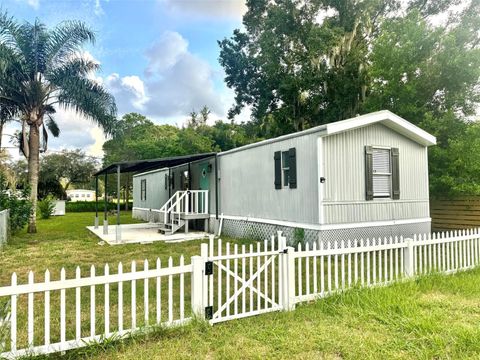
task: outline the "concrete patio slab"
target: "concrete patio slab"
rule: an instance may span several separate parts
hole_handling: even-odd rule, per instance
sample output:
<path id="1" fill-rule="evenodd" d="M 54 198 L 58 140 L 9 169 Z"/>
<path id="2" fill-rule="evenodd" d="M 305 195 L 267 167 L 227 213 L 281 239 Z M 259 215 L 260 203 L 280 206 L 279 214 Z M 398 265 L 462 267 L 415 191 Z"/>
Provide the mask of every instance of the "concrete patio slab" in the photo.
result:
<path id="1" fill-rule="evenodd" d="M 202 239 L 208 237 L 208 234 L 204 232 L 190 232 L 186 234 L 180 231 L 172 235 L 167 235 L 159 233 L 158 230 L 161 226 L 161 224 L 151 223 L 140 223 L 136 224 L 123 224 L 119 227 L 121 242 L 117 241 L 117 225 L 109 225 L 107 234 L 103 234 L 103 226 L 99 225 L 97 229 L 93 226 L 88 226 L 86 228 L 102 240 L 111 245 L 118 245 L 138 243 L 142 244 L 146 244 L 158 241 L 163 241 L 168 243 L 172 242 L 180 242 L 198 239 Z"/>

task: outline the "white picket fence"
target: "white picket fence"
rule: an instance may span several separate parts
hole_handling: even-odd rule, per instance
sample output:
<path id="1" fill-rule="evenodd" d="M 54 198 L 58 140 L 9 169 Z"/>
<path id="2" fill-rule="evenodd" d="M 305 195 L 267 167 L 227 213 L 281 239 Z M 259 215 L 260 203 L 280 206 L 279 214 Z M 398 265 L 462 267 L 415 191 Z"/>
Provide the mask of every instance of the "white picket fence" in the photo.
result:
<path id="1" fill-rule="evenodd" d="M 76 268 L 74 278 L 67 278 L 65 268 L 60 271 L 59 280 L 52 280 L 48 269 L 41 281 L 35 283 L 34 274 L 30 271 L 27 283 L 19 284 L 14 273 L 10 286 L 0 287 L 0 305 L 10 303 L 10 311 L 5 317 L 8 321 L 9 338 L 5 340 L 2 356 L 8 358 L 64 351 L 81 347 L 110 338 L 124 337 L 135 331 L 150 329 L 151 325 L 174 326 L 183 324 L 195 316 L 205 318 L 214 323 L 281 310 L 293 310 L 296 303 L 317 299 L 354 287 L 366 287 L 383 285 L 414 276 L 434 272 L 448 273 L 472 268 L 480 264 L 480 230 L 476 229 L 462 231 L 416 236 L 412 239 L 395 238 L 348 240 L 322 245 L 288 247 L 281 233 L 267 241 L 246 245 L 224 243 L 211 237 L 209 244 L 201 244 L 201 255 L 192 257 L 190 264 L 186 264 L 182 255 L 176 265 L 171 257 L 163 268 L 159 259 L 151 269 L 147 260 L 139 271 L 133 261 L 128 272 L 120 262 L 115 273 L 110 273 L 109 265 L 105 265 L 102 274 L 96 274 L 96 269 L 92 266 L 88 275 L 82 277 L 80 268 Z"/>
<path id="2" fill-rule="evenodd" d="M 48 269 L 45 273 L 43 281 L 35 283 L 33 271 L 28 273 L 28 283 L 18 285 L 16 273 L 12 275 L 10 286 L 0 287 L 0 299 L 10 298 L 10 340 L 6 342 L 4 351 L 0 356 L 9 358 L 66 351 L 110 338 L 124 337 L 134 331 L 145 329 L 150 325 L 180 325 L 190 320 L 190 311 L 186 314 L 185 276 L 192 272 L 192 265 L 186 265 L 182 255 L 178 265 L 174 266 L 172 258 L 169 258 L 167 267 L 162 267 L 158 258 L 154 268 L 150 268 L 147 259 L 143 264 L 143 269 L 137 271 L 136 262 L 131 262 L 130 271 L 124 271 L 122 263 L 118 264 L 117 273 L 111 274 L 108 263 L 103 270 L 103 274 L 97 276 L 95 267 L 91 266 L 89 275 L 82 278 L 80 268 L 76 268 L 75 277 L 67 279 L 65 269 L 61 268 L 59 280 L 52 281 Z M 130 296 L 124 296 L 127 286 Z M 153 295 L 150 285 L 154 284 Z M 37 306 L 40 301 L 41 311 Z M 161 287 L 164 280 L 166 285 Z M 129 311 L 124 310 L 128 305 Z"/>

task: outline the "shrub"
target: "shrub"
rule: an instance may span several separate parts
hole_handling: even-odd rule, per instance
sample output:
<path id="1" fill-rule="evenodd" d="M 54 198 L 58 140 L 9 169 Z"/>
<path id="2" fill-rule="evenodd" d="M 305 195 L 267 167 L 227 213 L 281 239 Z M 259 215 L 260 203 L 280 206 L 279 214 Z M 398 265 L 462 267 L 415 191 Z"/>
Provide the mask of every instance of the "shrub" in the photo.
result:
<path id="1" fill-rule="evenodd" d="M 296 248 L 299 245 L 297 244 L 305 245 L 305 230 L 302 228 L 295 228 L 294 230 L 293 243 L 292 245 Z"/>
<path id="2" fill-rule="evenodd" d="M 9 219 L 10 231 L 14 233 L 23 228 L 27 223 L 32 210 L 32 206 L 29 200 L 29 194 L 30 192 L 28 188 L 20 191 L 9 189 L 4 177 L 0 174 L 0 210 L 10 209 Z"/>
<path id="3" fill-rule="evenodd" d="M 41 219 L 49 219 L 53 213 L 55 208 L 55 200 L 53 196 L 52 195 L 48 195 L 43 199 L 39 201 L 38 202 L 38 208 L 40 215 Z"/>
<path id="4" fill-rule="evenodd" d="M 66 202 L 66 212 L 95 212 L 95 202 L 78 201 L 80 202 Z M 107 202 L 107 210 L 116 210 L 117 206 L 116 202 Z M 104 209 L 104 202 L 99 200 L 98 205 L 98 211 L 103 213 Z M 121 210 L 125 209 L 125 203 L 121 203 Z M 129 209 L 131 209 L 133 205 L 132 202 L 129 202 Z"/>

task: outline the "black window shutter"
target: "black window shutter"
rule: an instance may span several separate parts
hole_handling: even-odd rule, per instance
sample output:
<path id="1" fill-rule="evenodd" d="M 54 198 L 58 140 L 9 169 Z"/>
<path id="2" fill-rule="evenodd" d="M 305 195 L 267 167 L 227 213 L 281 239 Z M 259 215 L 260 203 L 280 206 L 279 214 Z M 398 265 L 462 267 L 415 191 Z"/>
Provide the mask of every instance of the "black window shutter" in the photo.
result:
<path id="1" fill-rule="evenodd" d="M 365 146 L 365 174 L 366 196 L 366 200 L 373 200 L 373 161 L 372 157 L 373 153 L 373 149 L 372 146 Z"/>
<path id="2" fill-rule="evenodd" d="M 168 188 L 168 176 L 169 175 L 165 174 L 164 183 L 165 190 L 169 189 Z"/>
<path id="3" fill-rule="evenodd" d="M 397 148 L 392 148 L 391 151 L 391 155 L 392 177 L 392 200 L 396 200 L 400 199 L 400 189 L 399 168 L 399 149 Z"/>
<path id="4" fill-rule="evenodd" d="M 289 169 L 289 187 L 293 189 L 293 188 L 297 188 L 297 178 L 296 157 L 296 149 L 294 148 L 290 148 L 289 151 L 289 165 L 288 163 Z"/>
<path id="5" fill-rule="evenodd" d="M 171 184 L 173 190 L 175 187 L 175 174 L 176 173 L 172 172 L 171 179 Z"/>
<path id="6" fill-rule="evenodd" d="M 278 151 L 274 153 L 274 174 L 275 178 L 274 179 L 275 189 L 281 189 L 282 185 L 281 176 L 282 178 L 281 159 L 281 153 L 282 152 Z"/>

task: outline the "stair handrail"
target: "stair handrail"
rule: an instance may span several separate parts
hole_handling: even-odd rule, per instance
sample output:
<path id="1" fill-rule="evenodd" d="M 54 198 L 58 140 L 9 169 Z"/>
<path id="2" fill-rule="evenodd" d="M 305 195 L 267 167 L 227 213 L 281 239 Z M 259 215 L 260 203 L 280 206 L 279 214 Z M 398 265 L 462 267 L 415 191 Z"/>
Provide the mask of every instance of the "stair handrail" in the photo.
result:
<path id="1" fill-rule="evenodd" d="M 172 207 L 178 201 L 179 193 L 181 193 L 184 191 L 176 191 L 169 199 L 160 209 L 160 212 L 163 212 L 164 216 L 164 224 L 166 224 L 168 215 L 171 211 Z"/>
<path id="2" fill-rule="evenodd" d="M 172 224 L 176 222 L 180 226 L 181 218 L 180 213 L 191 214 L 190 205 L 191 203 L 193 213 L 208 214 L 208 190 L 187 190 L 183 191 L 176 191 L 174 195 L 160 208 L 160 212 L 163 212 L 164 216 L 164 225 L 168 222 Z M 202 199 L 202 201 L 198 200 Z"/>

